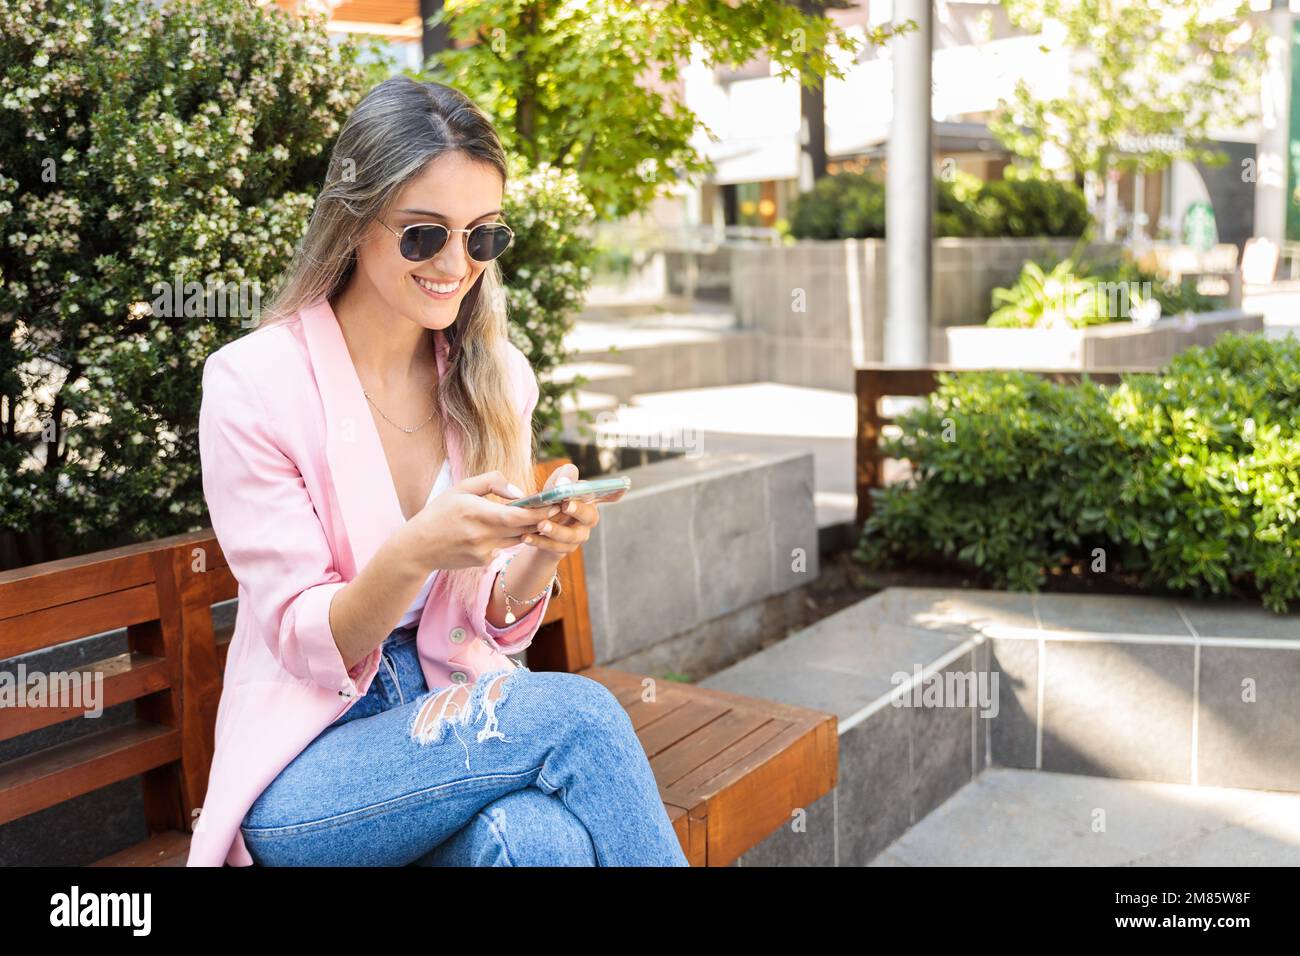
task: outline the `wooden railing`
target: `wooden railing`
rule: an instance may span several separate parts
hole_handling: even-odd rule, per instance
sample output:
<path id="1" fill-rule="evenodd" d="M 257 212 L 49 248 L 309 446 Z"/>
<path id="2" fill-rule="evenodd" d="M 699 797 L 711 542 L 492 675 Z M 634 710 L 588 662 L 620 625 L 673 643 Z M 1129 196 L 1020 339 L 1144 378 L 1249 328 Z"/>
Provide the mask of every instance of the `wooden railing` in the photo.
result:
<path id="1" fill-rule="evenodd" d="M 885 397 L 921 397 L 931 395 L 938 383 L 938 375 L 943 372 L 959 372 L 976 370 L 936 365 L 900 367 L 875 363 L 855 369 L 855 388 L 857 403 L 857 426 L 855 447 L 857 504 L 856 523 L 858 531 L 870 516 L 873 504 L 871 490 L 883 487 L 883 457 L 880 447 L 883 428 L 894 419 L 882 412 L 881 403 Z M 1153 373 L 1158 369 L 1136 369 L 1060 370 L 1027 369 L 1021 370 L 1060 384 L 1074 384 L 1086 377 L 1100 384 L 1118 384 L 1124 374 Z"/>

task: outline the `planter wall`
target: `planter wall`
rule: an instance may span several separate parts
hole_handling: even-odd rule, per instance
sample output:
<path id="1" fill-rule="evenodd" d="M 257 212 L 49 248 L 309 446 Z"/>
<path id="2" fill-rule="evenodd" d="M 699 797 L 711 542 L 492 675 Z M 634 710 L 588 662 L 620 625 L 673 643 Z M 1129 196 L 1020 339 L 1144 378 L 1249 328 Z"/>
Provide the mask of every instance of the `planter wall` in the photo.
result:
<path id="1" fill-rule="evenodd" d="M 682 455 L 625 471 L 633 486 L 617 506 L 606 507 L 582 550 L 596 662 L 601 665 L 652 652 L 656 645 L 807 583 L 820 573 L 812 452 L 803 449 Z M 717 635 L 717 644 L 690 652 L 696 662 L 735 656 L 753 636 L 732 627 Z M 797 570 L 791 566 L 796 549 L 802 550 L 807 566 Z"/>
<path id="2" fill-rule="evenodd" d="M 753 330 L 757 339 L 757 375 L 761 380 L 851 392 L 855 366 L 883 359 L 883 326 L 887 308 L 888 266 L 885 240 L 804 240 L 789 246 L 731 246 L 731 296 L 739 327 Z M 992 289 L 1013 283 L 1025 261 L 1048 254 L 1065 257 L 1074 247 L 1075 239 L 962 239 L 948 238 L 934 240 L 932 300 L 936 327 L 982 322 L 990 311 Z M 1098 255 L 1116 252 L 1117 244 L 1094 244 L 1089 251 Z"/>
<path id="3" fill-rule="evenodd" d="M 1195 345 L 1209 345 L 1221 334 L 1257 332 L 1263 328 L 1263 315 L 1237 310 L 1226 310 L 1198 314 L 1189 321 L 1179 318 L 1165 318 L 1146 328 L 1126 321 L 1077 329 L 1030 329 L 996 328 L 976 325 L 933 330 L 930 355 L 932 362 L 968 368 L 1100 369 L 1105 368 L 1155 368 L 1167 364 L 1178 352 Z"/>

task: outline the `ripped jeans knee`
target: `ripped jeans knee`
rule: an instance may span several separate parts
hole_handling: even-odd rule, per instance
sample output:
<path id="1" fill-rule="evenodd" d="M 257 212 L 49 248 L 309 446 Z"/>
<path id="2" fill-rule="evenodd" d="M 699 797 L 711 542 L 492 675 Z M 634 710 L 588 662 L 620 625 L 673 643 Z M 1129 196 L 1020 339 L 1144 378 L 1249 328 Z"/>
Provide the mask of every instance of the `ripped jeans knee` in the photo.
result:
<path id="1" fill-rule="evenodd" d="M 459 684 L 429 692 L 421 699 L 408 728 L 411 739 L 422 745 L 443 742 L 449 727 L 466 750 L 465 766 L 470 770 L 469 751 L 455 728 L 469 725 L 476 716 L 484 719 L 484 727 L 477 732 L 476 741 L 482 743 L 491 738 L 508 740 L 499 729 L 496 708 L 504 700 L 518 673 L 527 669 L 520 664 L 508 670 L 494 671 L 483 675 L 472 685 Z"/>

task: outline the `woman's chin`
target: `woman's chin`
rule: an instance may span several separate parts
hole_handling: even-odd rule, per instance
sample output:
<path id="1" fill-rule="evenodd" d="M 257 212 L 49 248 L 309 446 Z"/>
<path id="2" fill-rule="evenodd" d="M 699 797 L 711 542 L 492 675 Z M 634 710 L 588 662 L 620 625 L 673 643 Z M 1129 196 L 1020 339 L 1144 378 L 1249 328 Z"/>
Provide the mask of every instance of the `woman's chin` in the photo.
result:
<path id="1" fill-rule="evenodd" d="M 406 310 L 409 317 L 418 323 L 430 328 L 442 328 L 451 323 L 457 315 L 461 302 L 461 297 L 447 300 L 434 300 L 418 292 Z"/>

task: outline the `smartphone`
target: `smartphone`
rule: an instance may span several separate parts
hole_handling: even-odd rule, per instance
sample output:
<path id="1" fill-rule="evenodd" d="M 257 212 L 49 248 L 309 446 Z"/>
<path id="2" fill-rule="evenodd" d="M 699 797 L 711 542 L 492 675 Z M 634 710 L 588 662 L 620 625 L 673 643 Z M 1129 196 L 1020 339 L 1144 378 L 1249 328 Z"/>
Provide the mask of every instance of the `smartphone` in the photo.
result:
<path id="1" fill-rule="evenodd" d="M 547 506 L 572 500 L 597 503 L 617 501 L 631 487 L 631 478 L 623 477 L 575 481 L 563 484 L 527 497 L 508 502 L 510 505 L 528 508 Z"/>

